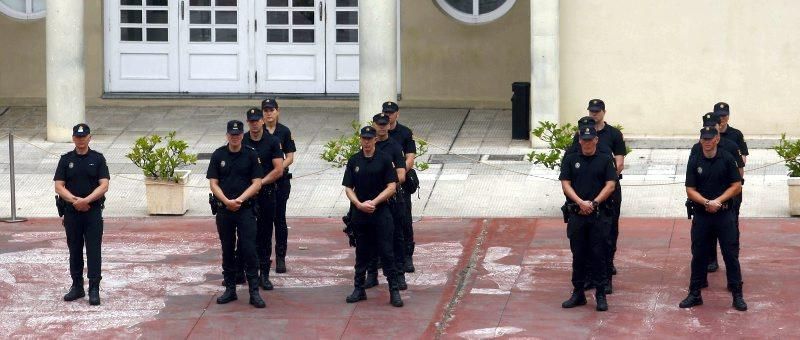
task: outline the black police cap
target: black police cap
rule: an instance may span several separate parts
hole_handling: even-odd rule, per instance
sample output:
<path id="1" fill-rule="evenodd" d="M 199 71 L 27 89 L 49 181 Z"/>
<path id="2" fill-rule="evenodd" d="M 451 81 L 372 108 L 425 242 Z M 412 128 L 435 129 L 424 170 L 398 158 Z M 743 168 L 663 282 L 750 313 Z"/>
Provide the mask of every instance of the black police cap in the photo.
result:
<path id="1" fill-rule="evenodd" d="M 580 135 L 580 139 L 587 140 L 593 139 L 598 136 L 597 135 L 596 129 L 593 127 L 582 127 L 579 132 Z"/>
<path id="2" fill-rule="evenodd" d="M 724 102 L 720 102 L 714 105 L 714 113 L 715 113 L 720 116 L 728 116 L 730 113 L 730 108 L 728 104 Z"/>
<path id="3" fill-rule="evenodd" d="M 244 125 L 241 121 L 237 120 L 232 120 L 227 123 L 227 133 L 232 135 L 236 135 L 243 134 L 244 132 Z"/>
<path id="4" fill-rule="evenodd" d="M 720 123 L 720 117 L 719 115 L 714 113 L 715 112 L 709 112 L 705 114 L 702 117 L 703 126 L 714 126 L 719 123 Z"/>
<path id="5" fill-rule="evenodd" d="M 376 131 L 373 127 L 369 126 L 366 126 L 360 129 L 360 137 L 365 138 L 372 138 L 376 137 Z"/>
<path id="6" fill-rule="evenodd" d="M 379 113 L 375 115 L 374 115 L 372 119 L 372 121 L 376 124 L 382 125 L 390 123 L 389 122 L 389 117 L 384 113 Z"/>
<path id="7" fill-rule="evenodd" d="M 246 118 L 248 121 L 252 121 L 259 120 L 263 118 L 263 114 L 262 110 L 257 108 L 258 107 L 252 107 L 246 111 Z"/>
<path id="8" fill-rule="evenodd" d="M 273 98 L 267 98 L 262 101 L 262 110 L 265 109 L 269 108 L 274 109 L 279 108 L 277 101 Z"/>
<path id="9" fill-rule="evenodd" d="M 708 139 L 716 137 L 718 135 L 718 131 L 715 127 L 707 126 L 706 126 L 701 129 L 700 138 L 703 139 Z"/>
<path id="10" fill-rule="evenodd" d="M 73 127 L 73 131 L 72 135 L 75 136 L 79 137 L 86 136 L 90 134 L 90 128 L 87 124 L 83 123 L 79 123 Z"/>
<path id="11" fill-rule="evenodd" d="M 382 112 L 387 112 L 391 113 L 399 111 L 399 107 L 397 103 L 390 101 L 388 101 L 383 103 L 382 108 Z"/>
<path id="12" fill-rule="evenodd" d="M 602 99 L 593 99 L 591 101 L 590 99 L 588 106 L 587 105 L 587 110 L 592 111 L 598 111 L 605 110 L 605 105 Z"/>

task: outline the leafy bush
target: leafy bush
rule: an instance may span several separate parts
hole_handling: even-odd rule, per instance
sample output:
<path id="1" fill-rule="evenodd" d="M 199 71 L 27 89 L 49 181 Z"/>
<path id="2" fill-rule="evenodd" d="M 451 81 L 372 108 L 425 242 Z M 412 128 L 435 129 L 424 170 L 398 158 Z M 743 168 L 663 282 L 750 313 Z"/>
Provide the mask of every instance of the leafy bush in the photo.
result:
<path id="1" fill-rule="evenodd" d="M 550 169 L 559 169 L 562 157 L 565 152 L 573 143 L 573 137 L 576 132 L 576 126 L 568 123 L 562 126 L 548 121 L 543 121 L 530 133 L 534 136 L 545 142 L 550 150 L 539 152 L 535 150 L 531 151 L 527 156 L 528 161 L 536 164 L 540 164 Z"/>
<path id="2" fill-rule="evenodd" d="M 361 150 L 360 139 L 360 130 L 361 126 L 358 121 L 351 121 L 352 134 L 342 136 L 327 142 L 323 148 L 323 152 L 320 154 L 320 158 L 332 164 L 332 166 L 339 168 L 345 166 L 349 158 Z M 426 154 L 428 150 L 428 142 L 417 138 L 417 151 L 416 158 Z M 415 162 L 415 169 L 421 171 L 427 170 L 430 165 L 426 162 Z M 370 123 L 365 125 L 371 125 Z"/>
<path id="3" fill-rule="evenodd" d="M 143 173 L 146 177 L 162 180 L 178 182 L 179 179 L 175 176 L 175 170 L 182 166 L 193 164 L 197 162 L 197 154 L 188 154 L 184 151 L 188 148 L 188 143 L 182 140 L 175 140 L 176 131 L 172 131 L 164 137 L 155 134 L 138 138 L 135 142 L 130 153 L 126 155 L 135 165 L 142 169 Z M 166 142 L 166 145 L 156 148 L 162 141 Z"/>
<path id="4" fill-rule="evenodd" d="M 800 177 L 800 140 L 791 141 L 786 139 L 786 134 L 782 133 L 780 143 L 771 148 L 784 160 L 786 166 L 789 170 L 789 177 Z"/>

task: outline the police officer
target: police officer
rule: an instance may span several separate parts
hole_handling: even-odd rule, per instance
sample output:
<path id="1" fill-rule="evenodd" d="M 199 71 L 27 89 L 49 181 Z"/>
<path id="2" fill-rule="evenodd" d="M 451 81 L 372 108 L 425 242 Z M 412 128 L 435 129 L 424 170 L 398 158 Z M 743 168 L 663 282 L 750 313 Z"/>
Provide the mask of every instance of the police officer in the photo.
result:
<path id="1" fill-rule="evenodd" d="M 702 152 L 700 157 L 689 158 L 686 171 L 686 190 L 688 198 L 693 202 L 694 214 L 691 230 L 691 248 L 692 252 L 691 273 L 688 296 L 679 304 L 679 308 L 688 308 L 703 304 L 700 290 L 707 279 L 707 269 L 712 233 L 718 237 L 726 267 L 728 286 L 733 296 L 733 308 L 742 311 L 748 310 L 743 298 L 741 269 L 738 258 L 739 254 L 739 233 L 736 227 L 731 202 L 732 198 L 740 192 L 742 178 L 736 167 L 736 162 L 729 153 L 721 152 L 718 147 L 720 137 L 715 127 L 706 126 L 701 129 L 700 140 Z"/>
<path id="2" fill-rule="evenodd" d="M 375 128 L 377 137 L 376 148 L 377 152 L 384 152 L 392 161 L 396 169 L 398 180 L 396 187 L 396 193 L 388 202 L 394 225 L 394 237 L 393 248 L 399 289 L 403 290 L 407 289 L 407 285 L 403 265 L 404 263 L 405 243 L 403 239 L 403 229 L 404 217 L 406 213 L 405 208 L 405 201 L 403 194 L 402 184 L 405 180 L 405 165 L 404 154 L 400 145 L 390 138 L 388 134 L 389 120 L 387 115 L 382 112 L 373 116 L 373 128 Z M 365 284 L 365 288 L 370 288 L 378 285 L 377 273 L 379 260 L 379 257 L 375 254 L 368 270 L 367 279 Z"/>
<path id="3" fill-rule="evenodd" d="M 264 176 L 261 180 L 261 188 L 257 197 L 258 207 L 257 214 L 256 251 L 259 259 L 260 281 L 261 287 L 266 290 L 272 290 L 273 286 L 269 279 L 270 261 L 269 251 L 271 244 L 276 202 L 275 196 L 276 182 L 283 174 L 283 161 L 284 155 L 277 137 L 264 133 L 263 111 L 256 107 L 248 109 L 246 116 L 250 131 L 244 136 L 243 144 L 257 150 Z"/>
<path id="4" fill-rule="evenodd" d="M 714 105 L 714 112 L 720 119 L 719 125 L 718 129 L 720 133 L 721 140 L 728 140 L 734 142 L 739 148 L 741 155 L 742 165 L 745 165 L 749 154 L 748 147 L 743 134 L 741 131 L 729 125 L 730 111 L 730 106 L 724 102 L 720 102 Z M 739 224 L 739 220 L 740 210 L 743 198 L 742 192 L 734 198 L 733 205 L 734 213 L 736 217 L 737 229 Z M 718 268 L 716 248 L 716 241 L 715 242 L 713 256 L 708 270 L 713 272 L 714 267 Z M 742 182 L 744 185 L 744 177 Z"/>
<path id="5" fill-rule="evenodd" d="M 262 101 L 262 111 L 264 115 L 265 131 L 279 140 L 283 152 L 285 156 L 283 162 L 284 173 L 276 182 L 276 209 L 274 221 L 275 243 L 275 269 L 276 273 L 285 273 L 287 269 L 285 261 L 288 247 L 288 228 L 286 220 L 286 210 L 287 204 L 291 190 L 291 185 L 290 181 L 292 177 L 289 167 L 293 162 L 296 149 L 292 134 L 289 128 L 279 122 L 280 110 L 278 103 L 274 98 L 268 98 Z M 272 239 L 270 235 L 267 246 L 267 258 L 269 259 L 271 255 Z"/>
<path id="6" fill-rule="evenodd" d="M 593 281 L 596 288 L 596 310 L 605 312 L 608 308 L 605 288 L 609 276 L 607 263 L 610 222 L 613 212 L 607 202 L 615 189 L 617 174 L 612 156 L 596 152 L 599 141 L 597 131 L 592 127 L 584 127 L 580 132 L 580 152 L 567 155 L 562 160 L 560 176 L 563 191 L 570 201 L 567 229 L 567 235 L 570 241 L 570 247 L 573 254 L 572 275 L 573 292 L 570 298 L 561 304 L 564 309 L 586 304 L 584 289 L 586 279 Z"/>
<path id="7" fill-rule="evenodd" d="M 382 104 L 382 112 L 389 117 L 389 136 L 397 142 L 402 147 L 405 157 L 404 163 L 407 176 L 411 176 L 414 166 L 414 161 L 417 153 L 416 144 L 413 138 L 413 133 L 411 129 L 399 123 L 398 120 L 400 114 L 399 107 L 395 102 L 388 101 Z M 404 200 L 406 213 L 403 219 L 404 229 L 403 238 L 406 244 L 404 258 L 403 268 L 405 272 L 414 272 L 415 268 L 413 264 L 413 255 L 415 247 L 412 217 L 411 188 L 407 187 L 412 181 L 407 181 L 403 196 Z"/>
<path id="8" fill-rule="evenodd" d="M 740 175 L 743 176 L 744 172 L 745 162 L 741 150 L 737 144 L 730 140 L 720 138 L 718 149 L 722 152 L 729 153 L 734 159 Z M 715 272 L 719 269 L 716 250 L 717 238 L 712 232 L 712 240 L 709 246 L 712 248 L 707 269 L 708 272 Z M 720 116 L 712 112 L 702 115 L 703 126 L 713 127 L 716 129 L 720 129 Z M 692 147 L 689 158 L 696 157 L 700 157 L 702 153 L 702 148 L 701 143 L 697 143 Z M 737 217 L 737 227 L 738 225 L 737 201 L 738 194 L 732 203 L 735 214 Z M 707 283 L 703 283 L 704 289 Z"/>
<path id="9" fill-rule="evenodd" d="M 75 147 L 73 151 L 63 154 L 60 158 L 54 177 L 55 190 L 59 197 L 60 211 L 63 211 L 63 220 L 69 252 L 69 263 L 72 285 L 68 293 L 62 298 L 66 301 L 73 301 L 85 296 L 83 274 L 83 248 L 85 243 L 89 283 L 88 293 L 90 305 L 100 305 L 99 286 L 101 278 L 101 248 L 103 229 L 102 213 L 104 196 L 108 189 L 110 176 L 106 160 L 102 153 L 90 149 L 89 144 L 91 140 L 90 127 L 82 123 L 73 127 L 72 141 Z"/>
<path id="10" fill-rule="evenodd" d="M 240 241 L 240 250 L 244 261 L 250 297 L 249 303 L 257 308 L 265 308 L 265 303 L 259 294 L 258 261 L 255 248 L 256 230 L 255 199 L 259 192 L 263 178 L 263 171 L 260 164 L 259 155 L 255 149 L 242 145 L 244 125 L 241 121 L 232 120 L 227 123 L 227 144 L 215 150 L 212 154 L 207 173 L 212 193 L 219 203 L 216 218 L 216 223 L 222 250 L 222 265 L 224 281 L 226 289 L 222 295 L 217 298 L 217 304 L 223 304 L 237 300 L 235 277 L 235 247 L 237 236 Z"/>
<path id="11" fill-rule="evenodd" d="M 384 274 L 389 284 L 391 304 L 397 308 L 403 305 L 396 279 L 393 249 L 393 235 L 394 227 L 391 214 L 386 202 L 395 194 L 397 178 L 395 167 L 389 156 L 376 150 L 376 131 L 372 126 L 365 126 L 360 131 L 361 150 L 349 158 L 342 181 L 347 197 L 355 208 L 352 215 L 352 221 L 356 235 L 356 253 L 354 283 L 354 291 L 345 299 L 349 304 L 367 299 L 364 285 L 367 268 L 376 250 L 380 255 Z"/>

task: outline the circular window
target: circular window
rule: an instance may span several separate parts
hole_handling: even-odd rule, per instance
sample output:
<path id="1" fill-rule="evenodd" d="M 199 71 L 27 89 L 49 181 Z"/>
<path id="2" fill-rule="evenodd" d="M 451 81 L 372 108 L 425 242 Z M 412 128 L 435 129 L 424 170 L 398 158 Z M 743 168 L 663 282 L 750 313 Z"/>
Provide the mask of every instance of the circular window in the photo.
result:
<path id="1" fill-rule="evenodd" d="M 0 12 L 14 18 L 25 20 L 30 20 L 43 18 L 45 16 L 46 0 L 0 0 Z"/>
<path id="2" fill-rule="evenodd" d="M 516 0 L 435 0 L 435 3 L 445 12 L 456 20 L 469 24 L 479 24 L 491 22 L 499 18 L 508 12 L 513 6 Z"/>

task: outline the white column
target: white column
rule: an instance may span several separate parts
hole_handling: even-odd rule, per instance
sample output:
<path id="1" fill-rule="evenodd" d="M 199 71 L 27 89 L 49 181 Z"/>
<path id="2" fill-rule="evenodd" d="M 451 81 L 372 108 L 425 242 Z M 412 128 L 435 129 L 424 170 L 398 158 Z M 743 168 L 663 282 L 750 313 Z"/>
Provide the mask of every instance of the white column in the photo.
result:
<path id="1" fill-rule="evenodd" d="M 532 129 L 538 127 L 540 121 L 559 122 L 560 103 L 559 82 L 560 75 L 559 54 L 559 0 L 531 0 L 531 84 L 531 115 L 530 120 Z M 539 140 L 534 137 L 531 140 L 533 146 L 539 146 Z"/>
<path id="2" fill-rule="evenodd" d="M 395 0 L 368 0 L 359 2 L 359 55 L 359 122 L 363 123 L 371 120 L 372 116 L 380 111 L 382 103 L 386 101 L 396 101 L 397 93 L 397 5 Z"/>
<path id="3" fill-rule="evenodd" d="M 47 85 L 47 140 L 55 142 L 67 142 L 71 140 L 72 128 L 75 124 L 85 121 L 85 75 L 84 52 L 84 0 L 47 0 L 46 31 L 46 63 Z"/>

